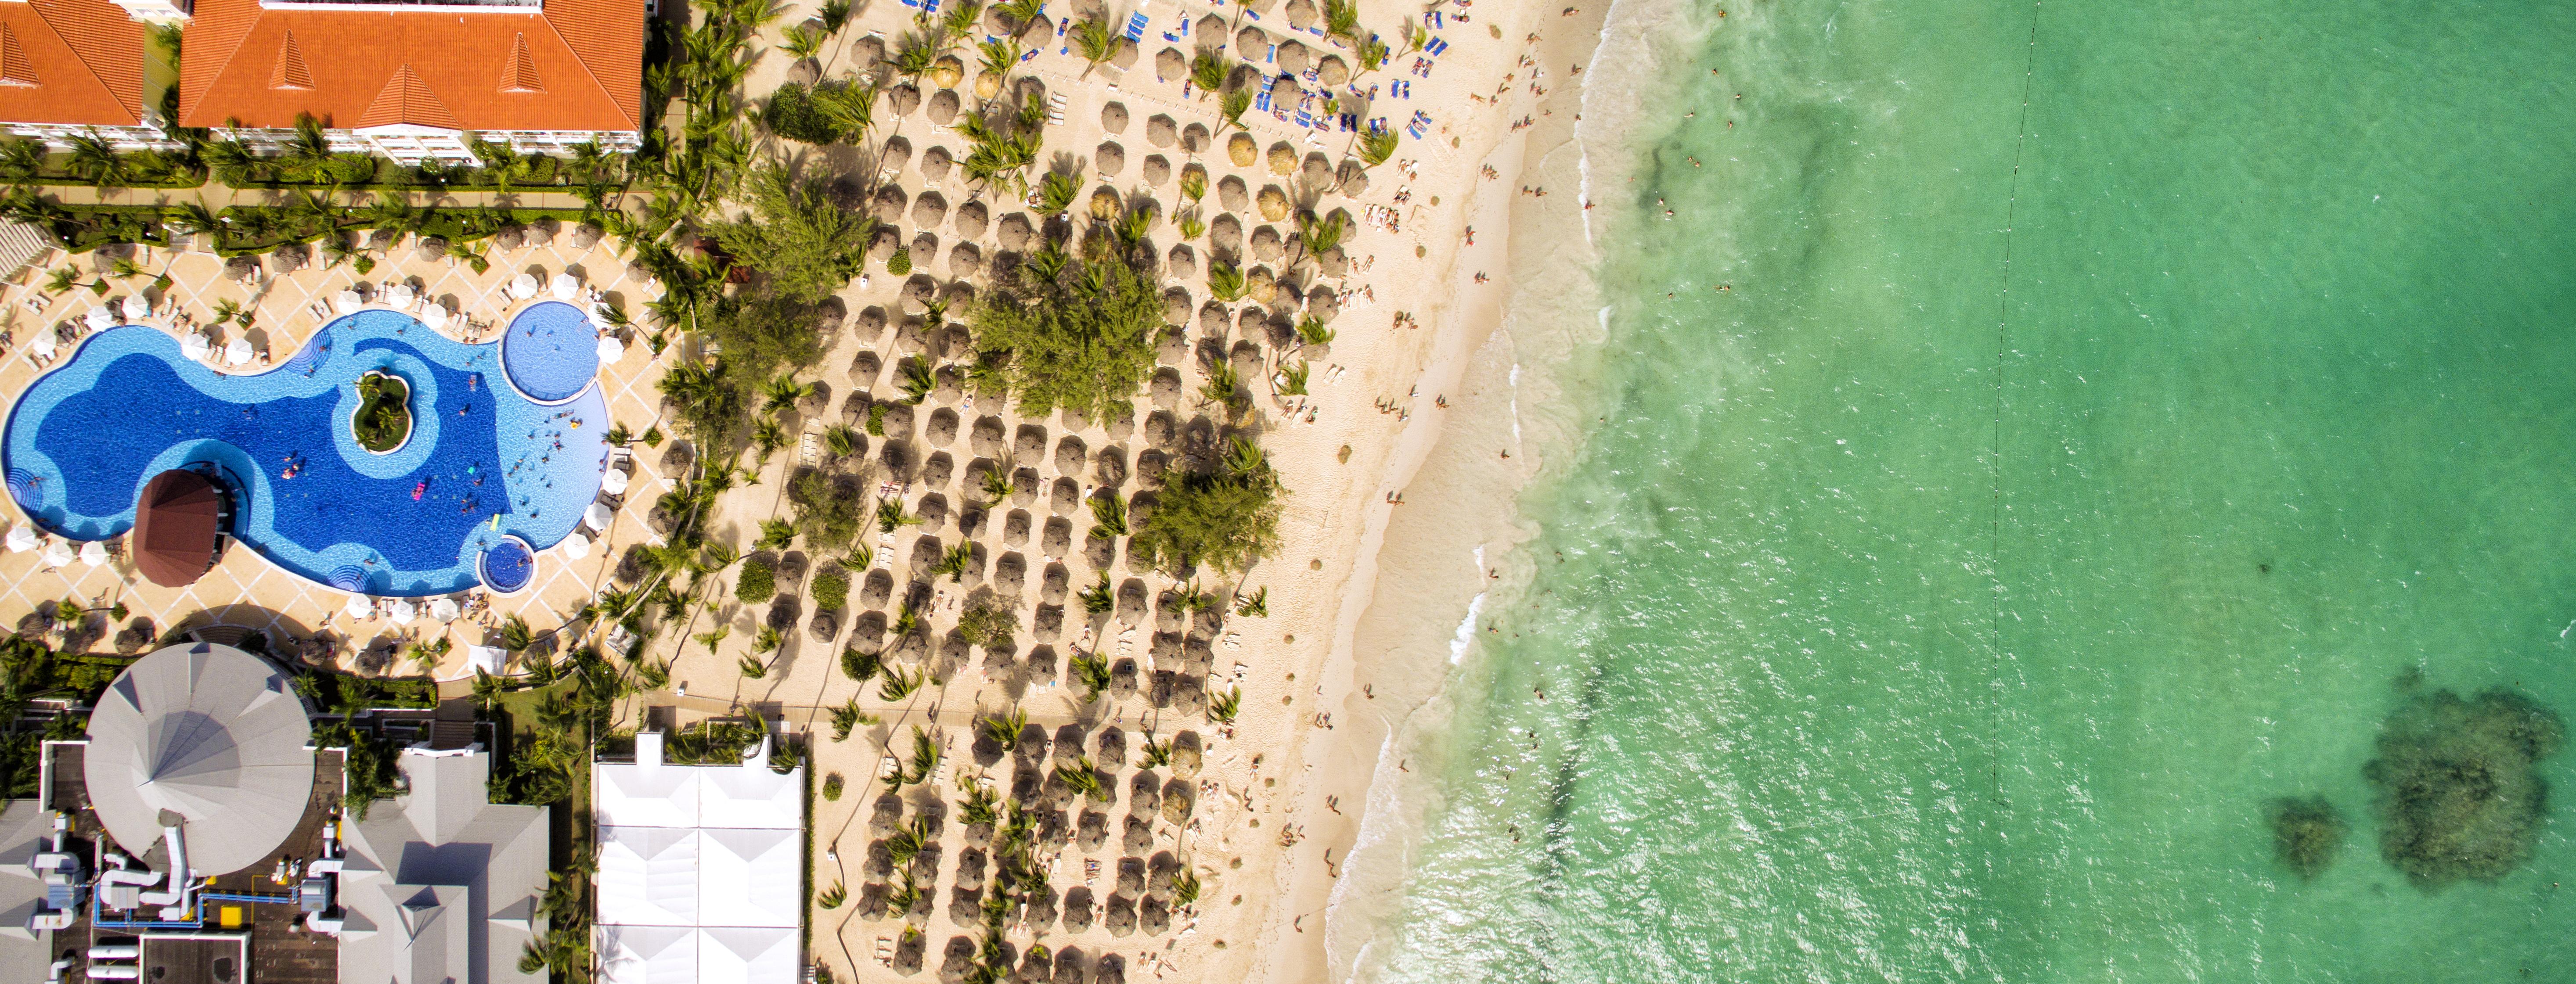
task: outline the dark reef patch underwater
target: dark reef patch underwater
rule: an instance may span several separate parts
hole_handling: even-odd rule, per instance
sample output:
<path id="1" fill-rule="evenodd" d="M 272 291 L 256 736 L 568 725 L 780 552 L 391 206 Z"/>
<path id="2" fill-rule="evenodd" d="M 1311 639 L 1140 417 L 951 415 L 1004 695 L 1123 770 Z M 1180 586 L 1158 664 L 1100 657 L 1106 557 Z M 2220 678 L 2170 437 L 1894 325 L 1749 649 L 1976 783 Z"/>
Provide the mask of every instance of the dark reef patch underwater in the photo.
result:
<path id="1" fill-rule="evenodd" d="M 2377 756 L 2363 772 L 2376 791 L 2381 856 L 2421 888 L 2434 888 L 2461 879 L 2497 879 L 2531 858 L 2546 813 L 2547 787 L 2536 766 L 2560 748 L 2565 729 L 2558 715 L 2517 693 L 2496 688 L 2468 701 L 2445 689 L 2416 696 L 2383 721 L 2376 745 Z"/>

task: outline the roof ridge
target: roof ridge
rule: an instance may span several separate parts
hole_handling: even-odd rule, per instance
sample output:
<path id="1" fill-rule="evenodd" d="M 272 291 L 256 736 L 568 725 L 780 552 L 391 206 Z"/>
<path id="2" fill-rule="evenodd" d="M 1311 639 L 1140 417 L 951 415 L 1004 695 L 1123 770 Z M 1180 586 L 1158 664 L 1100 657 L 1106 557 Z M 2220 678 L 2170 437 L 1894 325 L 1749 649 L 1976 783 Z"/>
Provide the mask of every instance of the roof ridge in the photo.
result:
<path id="1" fill-rule="evenodd" d="M 617 94 L 590 64 L 588 56 L 554 21 L 553 16 L 540 7 L 539 18 L 556 37 L 591 82 L 632 128 L 640 131 L 642 127 L 641 106 L 630 109 L 619 100 Z"/>
<path id="2" fill-rule="evenodd" d="M 108 94 L 109 98 L 127 113 L 140 120 L 142 113 L 139 103 L 129 103 L 114 85 L 101 76 L 80 48 L 74 44 L 54 22 L 48 11 L 49 4 L 29 3 L 37 18 L 81 67 L 86 74 Z"/>
<path id="3" fill-rule="evenodd" d="M 264 15 L 264 8 L 254 3 L 246 4 L 249 13 L 239 21 L 238 29 L 232 32 L 230 37 L 208 37 L 205 41 L 223 49 L 225 58 L 210 71 L 204 71 L 195 101 L 202 101 L 214 84 L 228 72 L 232 64 L 240 55 L 243 45 Z M 188 77 L 203 71 L 194 67 L 201 62 L 193 62 L 183 57 L 181 61 L 180 84 L 182 95 L 181 116 L 185 118 L 198 108 L 188 97 Z M 198 0 L 192 25 L 210 22 L 231 26 L 229 20 L 208 16 L 216 11 L 205 10 L 226 0 Z"/>

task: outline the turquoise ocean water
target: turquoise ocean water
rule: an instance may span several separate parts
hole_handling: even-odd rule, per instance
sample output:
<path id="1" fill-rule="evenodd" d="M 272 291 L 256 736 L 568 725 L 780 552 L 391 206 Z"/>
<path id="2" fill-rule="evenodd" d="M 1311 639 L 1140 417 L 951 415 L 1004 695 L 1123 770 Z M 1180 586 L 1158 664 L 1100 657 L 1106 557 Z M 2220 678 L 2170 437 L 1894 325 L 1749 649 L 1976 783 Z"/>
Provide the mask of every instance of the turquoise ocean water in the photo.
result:
<path id="1" fill-rule="evenodd" d="M 1638 183 L 1593 192 L 1626 207 L 1600 227 L 1609 340 L 1575 379 L 1593 429 L 1522 496 L 1536 576 L 1483 606 L 1476 651 L 1450 679 L 1431 809 L 1409 850 L 1409 886 L 1357 958 L 1361 979 L 1392 981 L 2576 981 L 2576 752 L 2545 763 L 2555 792 L 2535 859 L 2506 878 L 2422 891 L 2379 860 L 2364 764 L 2402 673 L 2464 693 L 2504 685 L 2576 714 L 2576 6 L 2179 0 L 2153 5 L 1773 1 L 1739 5 L 1686 63 L 1661 66 L 1698 116 L 1644 122 L 1631 146 Z M 2304 883 L 2274 862 L 2265 802 L 2310 793 L 2332 800 L 2354 829 L 2325 875 Z"/>

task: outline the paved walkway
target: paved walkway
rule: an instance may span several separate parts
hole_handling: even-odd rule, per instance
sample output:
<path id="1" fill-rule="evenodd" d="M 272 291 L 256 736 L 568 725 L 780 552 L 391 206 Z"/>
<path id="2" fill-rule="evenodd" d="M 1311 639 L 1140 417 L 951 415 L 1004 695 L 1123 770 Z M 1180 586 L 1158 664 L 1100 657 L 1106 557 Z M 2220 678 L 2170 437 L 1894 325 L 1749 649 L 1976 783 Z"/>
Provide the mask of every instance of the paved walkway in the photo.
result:
<path id="1" fill-rule="evenodd" d="M 235 205 L 266 206 L 281 205 L 296 195 L 299 190 L 256 188 L 234 188 L 212 181 L 198 188 L 116 188 L 103 191 L 87 186 L 48 185 L 39 187 L 65 205 L 176 205 L 194 201 L 216 210 Z M 504 193 L 478 189 L 474 190 L 418 191 L 404 193 L 411 203 L 418 206 L 477 207 L 493 205 Z M 512 207 L 529 208 L 581 209 L 587 206 L 578 194 L 568 191 L 529 191 L 508 192 Z M 368 189 L 363 193 L 371 203 L 380 193 Z M 360 189 L 345 189 L 352 195 Z"/>

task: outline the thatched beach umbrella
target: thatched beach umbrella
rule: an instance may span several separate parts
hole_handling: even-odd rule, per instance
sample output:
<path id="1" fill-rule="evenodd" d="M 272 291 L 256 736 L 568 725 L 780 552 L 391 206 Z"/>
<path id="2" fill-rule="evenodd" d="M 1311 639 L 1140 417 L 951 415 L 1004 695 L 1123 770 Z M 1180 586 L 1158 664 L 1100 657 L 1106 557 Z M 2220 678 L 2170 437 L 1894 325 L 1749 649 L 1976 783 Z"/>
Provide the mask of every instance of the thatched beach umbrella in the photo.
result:
<path id="1" fill-rule="evenodd" d="M 1258 28 L 1246 26 L 1236 33 L 1234 40 L 1239 56 L 1247 61 L 1264 56 L 1267 52 L 1269 43 L 1268 36 Z"/>
<path id="2" fill-rule="evenodd" d="M 1188 59 L 1177 47 L 1167 47 L 1158 52 L 1155 59 L 1156 81 L 1165 82 L 1184 77 L 1188 74 Z"/>
<path id="3" fill-rule="evenodd" d="M 1291 26 L 1299 31 L 1315 27 L 1320 23 L 1319 13 L 1313 0 L 1289 0 L 1285 7 L 1285 14 Z"/>
<path id="4" fill-rule="evenodd" d="M 1104 131 L 1114 134 L 1123 133 L 1129 122 L 1129 114 L 1122 102 L 1111 101 L 1103 105 L 1101 112 L 1101 125 Z"/>
<path id="5" fill-rule="evenodd" d="M 987 206 L 982 202 L 970 200 L 958 206 L 953 214 L 953 230 L 959 238 L 968 240 L 979 239 L 989 227 Z"/>
<path id="6" fill-rule="evenodd" d="M 1143 162 L 1140 174 L 1147 186 L 1158 188 L 1167 183 L 1171 177 L 1171 167 L 1168 159 L 1159 153 L 1148 156 Z"/>
<path id="7" fill-rule="evenodd" d="M 918 169 L 925 182 L 935 183 L 944 179 L 953 165 L 953 156 L 944 146 L 933 145 L 922 153 Z"/>
<path id="8" fill-rule="evenodd" d="M 1293 40 L 1281 43 L 1277 56 L 1277 63 L 1281 71 L 1294 75 L 1303 73 L 1311 64 L 1311 51 L 1304 45 Z"/>
<path id="9" fill-rule="evenodd" d="M 1032 229 L 1029 217 L 1026 212 L 1014 212 L 1003 217 L 999 225 L 998 238 L 1000 247 L 1005 250 L 1017 252 L 1026 248 L 1032 235 Z"/>
<path id="10" fill-rule="evenodd" d="M 1351 73 L 1347 64 L 1339 55 L 1326 55 L 1318 67 L 1318 79 L 1326 87 L 1339 87 L 1350 81 Z"/>
<path id="11" fill-rule="evenodd" d="M 919 88 L 911 83 L 905 83 L 888 90 L 886 96 L 888 107 L 895 116 L 909 115 L 921 105 L 922 99 Z"/>
<path id="12" fill-rule="evenodd" d="M 1095 169 L 1104 178 L 1114 176 L 1123 171 L 1126 162 L 1125 153 L 1122 146 L 1113 141 L 1104 141 L 1095 149 L 1094 160 Z"/>
<path id="13" fill-rule="evenodd" d="M 1166 255 L 1166 276 L 1178 279 L 1187 279 L 1195 276 L 1197 269 L 1196 251 L 1186 243 L 1176 243 Z"/>
<path id="14" fill-rule="evenodd" d="M 911 214 L 913 222 L 924 229 L 936 228 L 945 220 L 947 212 L 947 204 L 943 196 L 935 191 L 923 191 L 914 202 Z"/>
<path id="15" fill-rule="evenodd" d="M 942 126 L 948 125 L 955 120 L 960 110 L 961 99 L 955 89 L 943 88 L 934 93 L 928 101 L 927 117 L 932 124 Z"/>
<path id="16" fill-rule="evenodd" d="M 1275 222 L 1286 220 L 1290 210 L 1290 203 L 1284 192 L 1276 185 L 1266 185 L 1256 198 L 1256 206 L 1265 219 Z"/>

